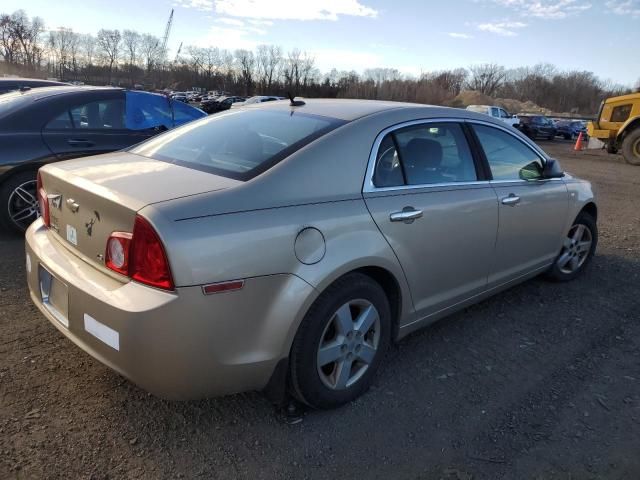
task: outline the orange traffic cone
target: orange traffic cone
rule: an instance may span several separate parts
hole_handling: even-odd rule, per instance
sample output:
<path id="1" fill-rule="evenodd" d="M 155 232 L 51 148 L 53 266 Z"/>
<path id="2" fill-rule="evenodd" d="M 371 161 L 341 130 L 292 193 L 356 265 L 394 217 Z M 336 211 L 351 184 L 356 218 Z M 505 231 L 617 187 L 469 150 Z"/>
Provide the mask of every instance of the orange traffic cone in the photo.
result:
<path id="1" fill-rule="evenodd" d="M 582 150 L 583 134 L 584 133 L 580 132 L 576 142 L 574 148 L 575 151 L 579 151 Z"/>

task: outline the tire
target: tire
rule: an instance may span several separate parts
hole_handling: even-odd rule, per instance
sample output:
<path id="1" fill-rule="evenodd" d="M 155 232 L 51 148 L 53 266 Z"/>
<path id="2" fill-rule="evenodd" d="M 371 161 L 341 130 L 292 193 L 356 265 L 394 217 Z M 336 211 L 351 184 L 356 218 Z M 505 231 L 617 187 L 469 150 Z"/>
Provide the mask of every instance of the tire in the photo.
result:
<path id="1" fill-rule="evenodd" d="M 636 127 L 635 129 L 627 133 L 624 138 L 622 145 L 622 151 L 623 157 L 627 163 L 633 165 L 640 166 L 640 127 Z"/>
<path id="2" fill-rule="evenodd" d="M 6 231 L 11 231 L 17 233 L 23 233 L 26 229 L 39 215 L 36 188 L 36 179 L 37 173 L 34 171 L 25 171 L 13 175 L 4 181 L 0 186 L 0 228 Z M 28 215 L 23 219 L 24 215 Z M 19 221 L 14 220 L 15 217 Z"/>
<path id="3" fill-rule="evenodd" d="M 382 287 L 366 275 L 359 273 L 350 273 L 338 280 L 324 291 L 310 308 L 300 326 L 293 343 L 290 356 L 290 391 L 296 398 L 310 407 L 320 409 L 333 408 L 352 401 L 368 390 L 391 339 L 391 316 L 389 302 Z M 362 328 L 363 335 L 357 329 L 357 325 L 365 319 L 370 328 Z M 324 351 L 326 364 L 322 365 L 320 358 Z"/>
<path id="4" fill-rule="evenodd" d="M 565 239 L 562 249 L 551 268 L 547 273 L 548 278 L 555 281 L 570 281 L 580 275 L 590 262 L 596 250 L 598 239 L 598 231 L 596 221 L 592 216 L 585 212 L 581 212 L 576 218 Z"/>

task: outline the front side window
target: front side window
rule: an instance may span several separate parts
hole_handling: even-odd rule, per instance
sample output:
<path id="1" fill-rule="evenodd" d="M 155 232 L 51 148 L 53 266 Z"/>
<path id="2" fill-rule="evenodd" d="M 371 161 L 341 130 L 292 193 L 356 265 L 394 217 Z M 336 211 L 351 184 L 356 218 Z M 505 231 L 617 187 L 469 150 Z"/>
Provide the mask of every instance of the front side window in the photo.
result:
<path id="1" fill-rule="evenodd" d="M 632 104 L 624 105 L 618 106 L 613 108 L 610 121 L 613 122 L 625 122 L 629 118 L 632 108 Z"/>
<path id="2" fill-rule="evenodd" d="M 541 177 L 543 167 L 541 158 L 536 152 L 514 136 L 496 128 L 474 124 L 473 128 L 483 149 L 491 170 L 492 175 L 494 180 L 533 180 Z"/>
<path id="3" fill-rule="evenodd" d="M 503 118 L 511 118 L 511 117 L 505 110 L 501 109 L 500 110 L 500 117 Z"/>
<path id="4" fill-rule="evenodd" d="M 427 123 L 419 125 L 402 128 L 388 134 L 383 139 L 377 153 L 373 182 L 378 188 L 407 185 L 424 185 L 442 183 L 475 181 L 477 178 L 474 161 L 461 126 L 455 123 Z"/>
<path id="5" fill-rule="evenodd" d="M 265 171 L 280 161 L 314 140 L 345 123 L 341 120 L 298 112 L 237 109 L 228 113 L 209 117 L 200 121 L 191 123 L 153 138 L 133 148 L 131 152 L 144 156 L 240 180 L 248 180 Z"/>

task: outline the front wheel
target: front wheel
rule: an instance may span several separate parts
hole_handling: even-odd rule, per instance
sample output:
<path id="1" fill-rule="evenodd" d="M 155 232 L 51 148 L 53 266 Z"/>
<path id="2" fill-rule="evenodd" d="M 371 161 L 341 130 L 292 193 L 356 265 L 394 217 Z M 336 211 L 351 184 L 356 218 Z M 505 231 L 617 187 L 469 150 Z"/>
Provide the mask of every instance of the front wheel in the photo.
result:
<path id="1" fill-rule="evenodd" d="M 337 281 L 318 297 L 305 317 L 294 340 L 290 360 L 290 384 L 293 395 L 304 403 L 314 408 L 333 408 L 354 400 L 368 389 L 378 368 L 390 341 L 391 333 L 391 316 L 389 302 L 382 287 L 369 277 L 359 273 L 351 273 Z"/>
<path id="2" fill-rule="evenodd" d="M 548 272 L 548 276 L 553 280 L 560 281 L 568 281 L 577 277 L 584 269 L 593 257 L 597 245 L 598 237 L 598 233 L 596 221 L 592 216 L 585 212 L 581 212 L 574 222 L 563 242 L 563 246 L 559 255 L 551 268 Z"/>
<path id="3" fill-rule="evenodd" d="M 31 171 L 26 171 L 14 175 L 8 178 L 0 187 L 0 226 L 4 229 L 20 233 L 24 232 L 29 225 L 39 216 L 39 210 L 37 196 L 37 188 L 36 173 Z"/>
<path id="4" fill-rule="evenodd" d="M 638 127 L 626 134 L 622 144 L 622 149 L 623 157 L 627 163 L 634 165 L 640 165 L 640 127 Z"/>

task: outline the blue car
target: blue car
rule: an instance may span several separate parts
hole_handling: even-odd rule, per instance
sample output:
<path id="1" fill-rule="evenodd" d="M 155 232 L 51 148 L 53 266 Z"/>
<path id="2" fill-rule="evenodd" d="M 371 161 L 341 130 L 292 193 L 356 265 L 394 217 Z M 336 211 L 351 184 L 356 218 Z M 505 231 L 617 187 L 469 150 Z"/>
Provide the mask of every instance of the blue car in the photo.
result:
<path id="1" fill-rule="evenodd" d="M 574 121 L 560 120 L 556 124 L 557 135 L 562 136 L 568 140 L 577 138 L 580 133 L 583 133 L 583 137 L 587 133 L 586 126 L 583 121 Z"/>
<path id="2" fill-rule="evenodd" d="M 38 215 L 36 174 L 38 169 L 47 163 L 110 152 L 127 148 L 162 132 L 207 115 L 201 110 L 159 94 L 108 87 L 51 86 L 46 88 L 36 88 L 3 94 L 0 103 L 0 229 L 23 231 Z"/>

